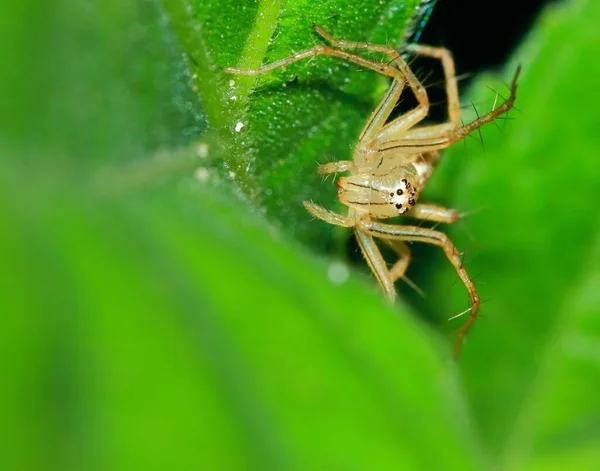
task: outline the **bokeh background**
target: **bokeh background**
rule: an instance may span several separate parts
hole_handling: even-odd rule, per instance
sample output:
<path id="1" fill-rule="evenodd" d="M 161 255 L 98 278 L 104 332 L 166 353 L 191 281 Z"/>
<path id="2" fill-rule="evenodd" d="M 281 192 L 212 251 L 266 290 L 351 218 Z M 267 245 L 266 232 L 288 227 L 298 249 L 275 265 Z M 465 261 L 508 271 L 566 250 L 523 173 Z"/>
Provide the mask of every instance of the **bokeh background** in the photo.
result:
<path id="1" fill-rule="evenodd" d="M 600 4 L 592 0 L 496 4 L 491 13 L 470 2 L 401 0 L 321 1 L 139 0 L 92 2 L 9 0 L 0 5 L 0 282 L 0 468 L 9 470 L 170 469 L 411 469 L 594 470 L 600 460 L 600 181 L 599 150 Z M 447 231 L 461 250 L 486 302 L 458 363 L 450 361 L 450 345 L 461 320 L 445 320 L 468 306 L 464 289 L 437 248 L 414 246 L 414 262 L 408 275 L 426 294 L 424 299 L 399 283 L 400 301 L 388 307 L 357 253 L 349 232 L 313 221 L 300 204 L 310 198 L 335 210 L 335 183 L 313 175 L 317 163 L 348 158 L 361 127 L 388 84 L 385 79 L 332 59 L 319 58 L 255 80 L 223 75 L 225 66 L 253 67 L 319 42 L 309 27 L 315 21 L 341 38 L 395 44 L 412 39 L 453 48 L 462 82 L 466 121 L 490 108 L 519 63 L 523 66 L 516 112 L 448 151 L 424 198 L 475 213 Z M 433 119 L 444 118 L 435 63 L 416 63 L 415 67 L 434 97 Z M 422 29 L 430 7 L 434 7 L 429 24 Z"/>

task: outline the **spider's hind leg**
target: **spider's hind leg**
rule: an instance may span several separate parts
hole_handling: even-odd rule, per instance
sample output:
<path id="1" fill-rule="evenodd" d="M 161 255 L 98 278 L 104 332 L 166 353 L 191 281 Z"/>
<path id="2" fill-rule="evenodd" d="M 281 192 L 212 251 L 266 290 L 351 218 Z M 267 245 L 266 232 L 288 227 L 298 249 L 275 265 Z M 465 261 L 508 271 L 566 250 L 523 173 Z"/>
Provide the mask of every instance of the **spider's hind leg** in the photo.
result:
<path id="1" fill-rule="evenodd" d="M 420 56 L 430 57 L 441 61 L 444 74 L 447 102 L 447 121 L 443 123 L 408 129 L 402 122 L 397 120 L 386 125 L 377 136 L 376 140 L 377 144 L 399 139 L 401 136 L 407 139 L 434 136 L 453 131 L 460 126 L 461 110 L 454 60 L 450 51 L 445 48 L 412 44 L 406 46 L 406 50 Z"/>
<path id="2" fill-rule="evenodd" d="M 434 47 L 415 44 L 411 44 L 406 47 L 407 50 L 421 56 L 430 57 L 440 60 L 444 74 L 447 102 L 448 123 L 444 123 L 447 127 L 456 128 L 460 125 L 460 119 L 461 113 L 455 64 L 452 54 L 448 49 L 441 47 Z"/>
<path id="3" fill-rule="evenodd" d="M 409 129 L 427 116 L 429 108 L 429 99 L 425 89 L 400 54 L 393 48 L 387 45 L 341 40 L 337 39 L 317 25 L 313 25 L 313 29 L 327 41 L 334 46 L 341 49 L 362 50 L 379 53 L 387 55 L 398 68 L 400 75 L 397 89 L 394 83 L 371 117 L 361 134 L 359 140 L 369 142 L 376 138 L 396 105 L 405 83 L 410 87 L 419 103 L 417 107 L 392 122 L 397 129 Z"/>

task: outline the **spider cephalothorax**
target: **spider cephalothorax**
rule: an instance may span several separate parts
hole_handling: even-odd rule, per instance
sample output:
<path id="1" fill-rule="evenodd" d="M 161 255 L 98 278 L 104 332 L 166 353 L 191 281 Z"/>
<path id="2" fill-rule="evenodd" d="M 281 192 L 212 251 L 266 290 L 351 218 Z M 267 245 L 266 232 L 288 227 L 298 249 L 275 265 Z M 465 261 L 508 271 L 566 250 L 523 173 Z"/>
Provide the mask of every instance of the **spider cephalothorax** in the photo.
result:
<path id="1" fill-rule="evenodd" d="M 414 168 L 410 165 L 395 174 L 378 175 L 374 174 L 361 174 L 342 177 L 338 180 L 338 199 L 343 203 L 359 212 L 367 213 L 380 219 L 395 217 L 407 213 L 416 203 L 418 196 L 417 186 L 418 182 L 418 177 Z"/>
<path id="2" fill-rule="evenodd" d="M 454 223 L 459 219 L 458 211 L 437 205 L 417 202 L 418 195 L 439 162 L 440 151 L 511 109 L 515 100 L 519 67 L 512 81 L 510 97 L 490 112 L 465 125 L 461 125 L 461 112 L 454 63 L 450 52 L 443 48 L 414 45 L 407 46 L 406 50 L 415 54 L 439 59 L 444 69 L 448 107 L 448 121 L 442 124 L 426 125 L 420 124 L 429 112 L 429 99 L 426 91 L 399 53 L 390 46 L 338 40 L 317 25 L 312 28 L 333 46 L 319 45 L 257 69 L 225 69 L 229 73 L 248 75 L 259 75 L 304 59 L 320 55 L 337 57 L 392 78 L 391 86 L 368 120 L 358 140 L 352 161 L 331 162 L 318 167 L 317 174 L 328 174 L 349 172 L 349 176 L 341 177 L 338 182 L 338 199 L 349 207 L 347 216 L 334 213 L 311 202 L 303 203 L 311 214 L 331 224 L 353 228 L 359 245 L 370 267 L 390 300 L 394 300 L 396 293 L 394 282 L 403 277 L 410 261 L 410 252 L 405 242 L 419 241 L 441 247 L 468 291 L 472 306 L 463 313 L 471 312 L 459 332 L 454 351 L 455 358 L 459 354 L 464 338 L 477 316 L 480 300 L 475 288 L 463 265 L 463 260 L 448 237 L 442 232 L 418 226 L 386 224 L 378 220 L 401 215 L 436 222 Z M 407 84 L 415 96 L 419 106 L 387 122 Z M 389 269 L 374 239 L 382 239 L 398 254 L 398 260 Z M 355 54 L 359 49 L 386 55 L 388 59 L 379 63 Z"/>

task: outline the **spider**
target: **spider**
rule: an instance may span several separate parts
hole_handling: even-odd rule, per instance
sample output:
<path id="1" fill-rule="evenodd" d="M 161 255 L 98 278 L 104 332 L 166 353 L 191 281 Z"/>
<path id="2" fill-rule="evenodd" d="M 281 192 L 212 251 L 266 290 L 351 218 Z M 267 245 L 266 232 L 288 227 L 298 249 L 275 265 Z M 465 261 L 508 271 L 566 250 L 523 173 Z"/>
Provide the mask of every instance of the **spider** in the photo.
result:
<path id="1" fill-rule="evenodd" d="M 466 125 L 461 125 L 460 106 L 454 63 L 451 53 L 445 48 L 420 45 L 407 45 L 406 50 L 414 54 L 440 59 L 445 76 L 448 120 L 442 124 L 418 125 L 427 115 L 430 107 L 427 92 L 400 54 L 390 46 L 368 43 L 339 40 L 317 25 L 312 25 L 313 29 L 330 45 L 320 45 L 255 69 L 226 68 L 225 73 L 244 75 L 260 75 L 298 61 L 320 55 L 337 57 L 392 78 L 389 88 L 361 132 L 351 161 L 338 161 L 320 165 L 317 169 L 318 174 L 349 173 L 337 181 L 339 200 L 349 208 L 346 215 L 337 214 L 308 201 L 303 204 L 312 215 L 331 224 L 353 229 L 358 243 L 367 262 L 389 300 L 393 302 L 396 296 L 395 281 L 403 277 L 412 258 L 406 242 L 423 242 L 441 247 L 466 288 L 470 298 L 470 308 L 458 315 L 470 313 L 458 332 L 452 355 L 457 359 L 465 338 L 477 316 L 481 302 L 473 283 L 465 269 L 460 255 L 451 241 L 443 232 L 418 226 L 387 224 L 380 220 L 403 215 L 439 223 L 455 223 L 460 217 L 458 211 L 434 204 L 418 203 L 418 198 L 440 160 L 440 151 L 465 138 L 468 134 L 510 110 L 516 98 L 517 81 L 520 71 L 518 66 L 512 81 L 510 96 L 498 107 Z M 414 109 L 387 122 L 406 85 L 412 90 L 418 102 Z M 374 239 L 381 239 L 397 254 L 398 260 L 389 269 Z M 383 54 L 391 58 L 389 63 L 372 61 L 347 50 L 363 50 Z"/>

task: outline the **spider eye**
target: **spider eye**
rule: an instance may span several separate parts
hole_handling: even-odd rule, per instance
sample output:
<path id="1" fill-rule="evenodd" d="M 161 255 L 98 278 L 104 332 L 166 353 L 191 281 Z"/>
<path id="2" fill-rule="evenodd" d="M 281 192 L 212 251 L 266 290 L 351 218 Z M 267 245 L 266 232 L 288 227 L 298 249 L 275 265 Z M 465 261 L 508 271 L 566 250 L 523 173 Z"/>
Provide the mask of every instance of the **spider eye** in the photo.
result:
<path id="1" fill-rule="evenodd" d="M 403 195 L 403 190 L 401 189 L 397 189 L 397 195 L 399 196 Z"/>

